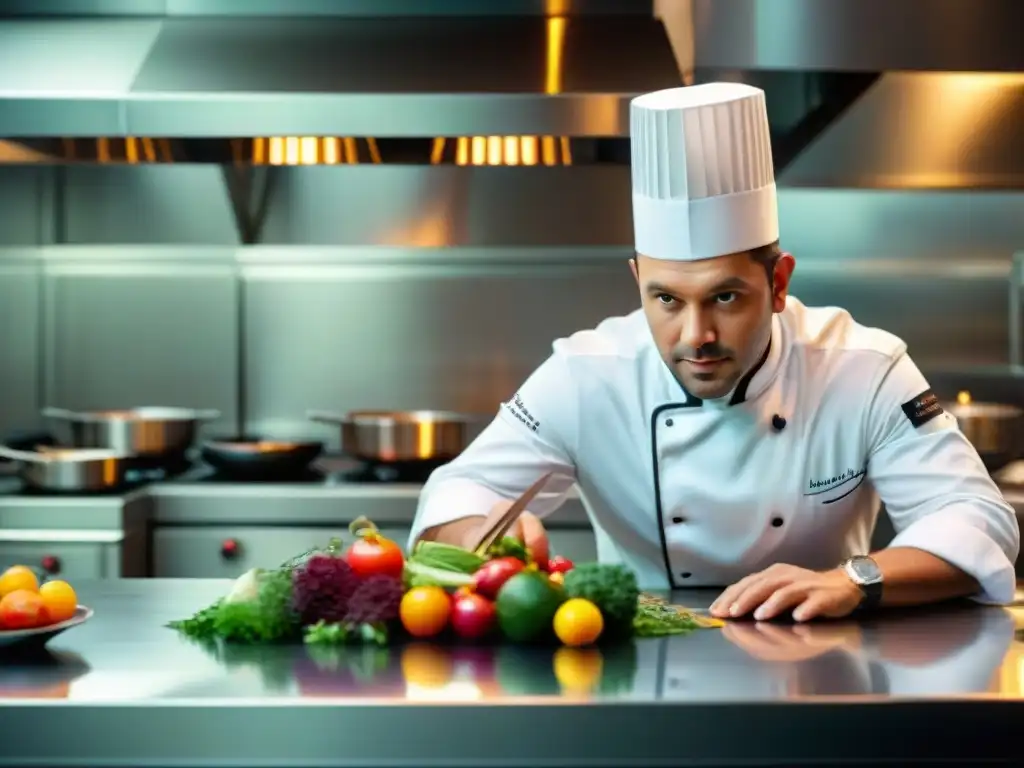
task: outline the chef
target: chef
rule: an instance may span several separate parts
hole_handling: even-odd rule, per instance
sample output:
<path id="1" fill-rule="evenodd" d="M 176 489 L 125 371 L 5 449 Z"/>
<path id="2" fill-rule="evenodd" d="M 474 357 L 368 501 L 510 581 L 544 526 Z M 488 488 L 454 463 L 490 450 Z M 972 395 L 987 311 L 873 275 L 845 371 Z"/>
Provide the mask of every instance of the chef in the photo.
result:
<path id="1" fill-rule="evenodd" d="M 639 288 L 641 309 L 563 338 L 466 451 L 431 476 L 421 495 L 411 536 L 465 545 L 495 506 L 507 505 L 546 472 L 555 472 L 544 494 L 518 522 L 516 530 L 539 560 L 548 554 L 541 518 L 555 510 L 576 483 L 595 531 L 599 560 L 632 567 L 643 588 L 725 587 L 711 611 L 720 617 L 836 617 L 881 606 L 918 604 L 965 596 L 993 604 L 1011 601 L 1020 536 L 1016 518 L 952 416 L 944 411 L 899 337 L 859 324 L 842 308 L 810 308 L 788 294 L 795 258 L 780 249 L 777 201 L 764 92 L 743 84 L 715 83 L 659 91 L 636 98 L 631 105 L 633 208 L 636 257 L 629 262 Z M 868 553 L 881 500 L 898 532 L 888 548 Z"/>

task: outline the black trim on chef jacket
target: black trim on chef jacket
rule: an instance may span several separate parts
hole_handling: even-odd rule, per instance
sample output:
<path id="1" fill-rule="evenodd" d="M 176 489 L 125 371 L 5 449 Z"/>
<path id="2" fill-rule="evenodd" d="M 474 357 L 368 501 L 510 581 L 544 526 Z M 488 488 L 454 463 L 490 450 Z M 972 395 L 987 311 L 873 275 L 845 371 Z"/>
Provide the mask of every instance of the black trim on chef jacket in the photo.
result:
<path id="1" fill-rule="evenodd" d="M 681 587 L 676 582 L 676 575 L 672 568 L 668 550 L 661 494 L 657 434 L 657 419 L 663 411 L 684 408 L 698 408 L 703 406 L 703 400 L 690 394 L 680 381 L 679 385 L 686 397 L 686 402 L 675 402 L 663 404 L 655 408 L 651 415 L 651 451 L 653 471 L 655 506 L 659 537 L 665 568 L 668 575 L 670 588 L 675 589 Z M 729 402 L 730 406 L 744 403 L 750 382 L 766 361 L 770 352 L 772 342 L 771 338 L 759 361 L 739 381 Z"/>

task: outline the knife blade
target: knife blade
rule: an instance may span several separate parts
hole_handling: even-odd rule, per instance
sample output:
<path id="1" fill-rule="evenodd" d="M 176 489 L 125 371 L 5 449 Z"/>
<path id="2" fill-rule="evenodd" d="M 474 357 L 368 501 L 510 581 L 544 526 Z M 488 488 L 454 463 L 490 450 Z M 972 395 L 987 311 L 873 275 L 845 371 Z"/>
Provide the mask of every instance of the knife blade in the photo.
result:
<path id="1" fill-rule="evenodd" d="M 552 476 L 553 472 L 548 472 L 542 476 L 521 495 L 515 501 L 512 505 L 505 510 L 496 510 L 489 515 L 482 526 L 481 532 L 474 545 L 470 547 L 471 551 L 482 556 L 490 546 L 507 532 Z"/>

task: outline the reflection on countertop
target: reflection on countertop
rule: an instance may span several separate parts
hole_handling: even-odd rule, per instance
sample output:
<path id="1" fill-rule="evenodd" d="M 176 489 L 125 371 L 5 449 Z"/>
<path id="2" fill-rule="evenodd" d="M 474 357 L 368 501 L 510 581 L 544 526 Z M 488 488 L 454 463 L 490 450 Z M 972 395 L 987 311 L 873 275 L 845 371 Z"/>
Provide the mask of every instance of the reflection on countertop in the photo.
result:
<path id="1" fill-rule="evenodd" d="M 984 694 L 1018 698 L 1024 688 L 1024 643 L 1015 638 L 1018 610 L 966 605 L 887 613 L 862 622 L 842 621 L 805 624 L 734 622 L 719 630 L 701 630 L 688 635 L 592 649 L 449 646 L 419 642 L 387 648 L 254 647 L 194 644 L 164 626 L 170 620 L 187 616 L 225 592 L 230 582 L 218 580 L 150 580 L 81 583 L 80 599 L 95 609 L 95 619 L 52 641 L 52 661 L 40 667 L 7 659 L 0 674 L 0 705 L 53 688 L 58 677 L 68 700 L 113 702 L 157 699 L 228 700 L 317 697 L 427 701 L 535 700 L 540 699 L 667 701 L 779 701 L 804 697 L 855 696 L 937 697 Z M 674 594 L 675 602 L 698 608 L 706 607 L 715 595 L 703 590 Z M 62 679 L 62 668 L 76 670 Z"/>
<path id="2" fill-rule="evenodd" d="M 385 648 L 248 647 L 191 643 L 165 627 L 168 621 L 188 616 L 227 592 L 230 581 L 146 579 L 76 583 L 82 602 L 96 609 L 94 619 L 57 637 L 42 661 L 0 657 L 0 718 L 9 732 L 79 734 L 75 739 L 24 739 L 4 742 L 0 765 L 298 765 L 479 766 L 792 765 L 904 765 L 909 758 L 970 766 L 1018 754 L 1024 644 L 1016 640 L 1014 611 L 968 604 L 882 614 L 869 620 L 804 625 L 736 623 L 679 636 L 595 649 L 442 645 L 418 642 Z M 674 603 L 707 608 L 716 593 L 692 591 L 673 594 Z"/>

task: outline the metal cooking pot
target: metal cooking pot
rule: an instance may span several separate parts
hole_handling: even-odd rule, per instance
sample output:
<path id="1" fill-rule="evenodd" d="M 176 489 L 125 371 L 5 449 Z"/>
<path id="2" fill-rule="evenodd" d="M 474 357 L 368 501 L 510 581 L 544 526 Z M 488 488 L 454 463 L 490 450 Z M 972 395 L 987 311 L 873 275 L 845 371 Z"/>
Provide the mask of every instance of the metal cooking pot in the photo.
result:
<path id="1" fill-rule="evenodd" d="M 312 410 L 306 415 L 311 421 L 340 425 L 342 450 L 346 454 L 365 461 L 388 462 L 444 461 L 457 457 L 468 445 L 471 425 L 476 421 L 475 417 L 452 412 L 423 410 L 425 411 L 357 411 L 342 415 Z"/>
<path id="2" fill-rule="evenodd" d="M 220 415 L 220 411 L 164 407 L 142 407 L 130 409 L 87 412 L 77 412 L 56 408 L 43 409 L 43 416 L 67 423 L 70 427 L 70 444 L 79 448 L 105 448 L 124 454 L 149 457 L 183 455 L 195 444 L 200 422 L 216 420 Z"/>
<path id="3" fill-rule="evenodd" d="M 25 484 L 35 489 L 54 492 L 90 492 L 116 490 L 127 484 L 127 473 L 132 468 L 130 458 L 116 451 L 101 449 L 73 449 L 45 448 L 39 452 L 22 451 L 0 446 L 0 457 L 20 463 L 19 476 Z"/>
<path id="4" fill-rule="evenodd" d="M 1015 406 L 997 403 L 974 402 L 968 392 L 960 392 L 955 402 L 943 403 L 942 407 L 956 418 L 960 429 L 977 450 L 989 472 L 995 471 L 1020 458 L 1022 445 L 1020 432 L 1024 426 L 1024 410 Z"/>

